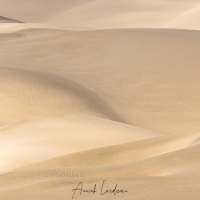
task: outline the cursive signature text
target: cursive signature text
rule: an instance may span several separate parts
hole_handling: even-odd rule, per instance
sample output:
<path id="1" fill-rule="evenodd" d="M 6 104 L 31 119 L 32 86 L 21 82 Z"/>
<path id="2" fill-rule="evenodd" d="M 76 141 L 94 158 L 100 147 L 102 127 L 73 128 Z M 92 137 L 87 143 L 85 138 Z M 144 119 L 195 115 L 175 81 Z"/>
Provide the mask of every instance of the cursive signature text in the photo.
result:
<path id="1" fill-rule="evenodd" d="M 102 196 L 107 195 L 112 195 L 123 194 L 128 193 L 128 190 L 124 189 L 120 189 L 118 186 L 118 184 L 115 184 L 114 187 L 110 188 L 107 187 L 105 183 L 106 182 L 104 179 L 100 186 L 99 188 L 97 185 L 98 184 L 95 184 L 91 187 L 90 188 L 86 188 L 84 187 L 84 183 L 82 182 L 78 183 L 78 184 L 72 191 L 73 195 L 72 193 L 72 198 L 73 200 L 76 196 L 80 196 L 84 194 L 85 193 L 93 195 L 97 194 Z"/>

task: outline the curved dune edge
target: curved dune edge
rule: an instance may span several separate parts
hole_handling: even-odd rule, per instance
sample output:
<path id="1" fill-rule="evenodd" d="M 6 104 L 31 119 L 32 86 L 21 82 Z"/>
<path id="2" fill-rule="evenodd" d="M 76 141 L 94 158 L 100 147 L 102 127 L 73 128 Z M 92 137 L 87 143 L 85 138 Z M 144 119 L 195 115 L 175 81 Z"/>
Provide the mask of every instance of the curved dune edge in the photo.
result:
<path id="1" fill-rule="evenodd" d="M 58 77 L 48 74 L 43 74 L 31 71 L 15 69 L 0 67 L 0 94 L 2 97 L 0 101 L 0 104 L 4 105 L 4 110 L 0 118 L 4 120 L 8 123 L 11 122 L 11 123 L 19 121 L 29 116 L 34 115 L 69 114 L 82 114 L 105 118 L 123 122 L 124 121 L 106 102 L 93 92 L 89 90 L 81 85 L 71 81 Z M 15 106 L 15 110 L 14 111 L 8 108 Z M 7 118 L 4 116 L 7 111 Z M 27 113 L 28 110 L 31 113 Z"/>
<path id="2" fill-rule="evenodd" d="M 66 156 L 35 164 L 31 166 L 20 168 L 8 173 L 1 175 L 0 183 L 2 194 L 12 189 L 16 192 L 19 192 L 25 189 L 31 192 L 36 191 L 40 193 L 40 191 L 51 191 L 52 187 L 54 187 L 54 193 L 57 189 L 68 188 L 65 184 L 76 184 L 79 180 L 89 182 L 97 182 L 101 179 L 116 181 L 120 183 L 126 180 L 126 184 L 133 177 L 140 182 L 141 180 L 154 182 L 156 179 L 161 185 L 160 181 L 164 182 L 169 180 L 176 185 L 181 179 L 181 183 L 186 183 L 187 180 L 198 186 L 191 177 L 196 177 L 199 172 L 200 161 L 198 160 L 200 147 L 198 143 L 196 145 L 195 141 L 199 139 L 200 133 L 195 133 L 197 134 L 172 137 L 163 137 L 136 142 L 108 147 L 87 151 Z M 145 155 L 145 151 L 149 156 L 134 160 L 134 154 L 138 156 Z M 154 148 L 149 151 L 147 145 L 144 143 L 154 144 Z M 166 145 L 164 149 L 162 143 Z M 160 151 L 160 155 L 156 154 Z M 110 158 L 107 160 L 107 155 Z M 118 150 L 121 153 L 117 153 Z M 23 193 L 24 196 L 27 193 Z"/>
<path id="3" fill-rule="evenodd" d="M 159 136 L 159 133 L 153 132 L 140 128 L 124 124 L 103 119 L 75 115 L 73 116 L 45 117 L 41 119 L 36 118 L 31 120 L 8 127 L 4 127 L 0 129 L 0 144 L 1 148 L 0 157 L 1 161 L 0 168 L 1 173 L 15 168 L 20 167 L 44 160 L 63 155 L 96 148 L 134 141 Z"/>
<path id="4" fill-rule="evenodd" d="M 181 135 L 164 137 L 164 136 L 154 138 L 146 139 L 124 144 L 117 145 L 90 150 L 68 155 L 38 163 L 28 166 L 22 168 L 21 171 L 28 170 L 41 170 L 57 168 L 66 169 L 74 168 L 77 170 L 83 170 L 88 168 L 92 171 L 96 169 L 101 169 L 101 167 L 106 171 L 108 171 L 107 176 L 109 173 L 112 178 L 112 168 L 116 172 L 115 176 L 120 176 L 123 174 L 131 175 L 130 171 L 132 170 L 133 170 L 132 174 L 134 175 L 136 176 L 140 174 L 144 176 L 145 175 L 149 175 L 160 176 L 159 165 L 164 162 L 163 167 L 165 166 L 166 172 L 167 175 L 167 170 L 171 168 L 173 170 L 175 164 L 173 165 L 172 161 L 178 164 L 180 168 L 188 165 L 192 165 L 192 162 L 186 163 L 183 165 L 186 159 L 190 158 L 193 161 L 197 162 L 198 150 L 195 154 L 195 150 L 199 148 L 199 144 L 195 144 L 200 137 L 200 133 L 196 133 L 191 135 Z M 137 175 L 137 170 L 135 170 L 135 174 L 134 173 L 134 165 L 138 166 L 139 171 Z M 148 167 L 148 163 L 152 164 L 152 167 Z M 150 174 L 152 169 L 155 170 L 154 173 Z M 118 169 L 123 172 L 118 174 Z M 179 160 L 175 160 L 180 157 L 181 162 Z M 161 166 L 160 169 L 164 171 Z M 171 160 L 170 163 L 167 159 Z M 131 170 L 129 171 L 125 171 L 129 169 Z M 155 166 L 153 165 L 155 162 Z M 169 166 L 166 164 L 167 162 Z M 143 164 L 143 168 L 141 167 Z"/>
<path id="5" fill-rule="evenodd" d="M 70 114 L 81 114 L 97 116 L 123 122 L 147 129 L 166 133 L 164 134 L 191 133 L 198 132 L 200 129 L 199 119 L 200 121 L 199 102 L 200 98 L 198 88 L 200 84 L 199 80 L 199 65 L 200 59 L 198 54 L 200 41 L 199 39 L 200 31 L 176 30 L 154 29 L 121 29 L 85 31 L 71 31 L 33 30 L 34 29 L 17 32 L 9 35 L 6 40 L 5 35 L 0 35 L 0 42 L 1 46 L 0 53 L 2 56 L 2 71 L 9 70 L 11 83 L 14 84 L 13 91 L 19 97 L 20 94 L 18 85 L 23 85 L 24 80 L 27 84 L 27 88 L 22 87 L 26 95 L 22 98 L 13 99 L 11 95 L 11 91 L 8 92 L 10 83 L 3 78 L 4 82 L 0 86 L 6 88 L 7 92 L 0 93 L 2 104 L 13 109 L 5 109 L 6 115 L 0 116 L 0 124 L 14 123 L 17 119 L 21 120 L 25 119 L 31 115 L 35 115 Z M 53 81 L 54 85 L 42 83 L 44 77 L 44 82 Z M 15 84 L 13 80 L 17 81 L 17 77 L 22 80 Z M 71 93 L 76 92 L 77 95 L 72 97 Z M 62 88 L 64 84 L 59 82 L 65 82 L 66 88 Z M 56 89 L 56 99 L 53 94 Z M 34 96 L 30 93 L 36 94 L 38 90 L 38 95 Z M 62 111 L 61 103 L 65 109 Z M 37 85 L 38 80 L 41 84 Z M 33 102 L 35 97 L 37 101 Z M 27 76 L 23 78 L 23 74 Z"/>

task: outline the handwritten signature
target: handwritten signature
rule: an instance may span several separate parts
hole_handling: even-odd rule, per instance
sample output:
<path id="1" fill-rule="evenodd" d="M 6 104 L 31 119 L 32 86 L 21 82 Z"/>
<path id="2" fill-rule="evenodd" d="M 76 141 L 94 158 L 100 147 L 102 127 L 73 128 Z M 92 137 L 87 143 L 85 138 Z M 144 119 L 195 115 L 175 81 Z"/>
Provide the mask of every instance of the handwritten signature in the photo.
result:
<path id="1" fill-rule="evenodd" d="M 97 184 L 95 184 L 90 188 L 85 189 L 87 188 L 85 188 L 83 182 L 78 183 L 78 184 L 72 191 L 73 195 L 72 193 L 72 199 L 76 198 L 74 197 L 78 195 L 80 196 L 84 194 L 82 193 L 88 193 L 92 195 L 98 194 L 102 196 L 105 195 L 112 195 L 123 194 L 128 193 L 128 190 L 123 189 L 119 189 L 118 186 L 118 184 L 114 184 L 116 185 L 112 188 L 110 189 L 107 189 L 106 185 L 105 187 L 105 182 L 107 181 L 103 180 L 102 184 L 101 184 L 99 192 L 98 189 Z"/>

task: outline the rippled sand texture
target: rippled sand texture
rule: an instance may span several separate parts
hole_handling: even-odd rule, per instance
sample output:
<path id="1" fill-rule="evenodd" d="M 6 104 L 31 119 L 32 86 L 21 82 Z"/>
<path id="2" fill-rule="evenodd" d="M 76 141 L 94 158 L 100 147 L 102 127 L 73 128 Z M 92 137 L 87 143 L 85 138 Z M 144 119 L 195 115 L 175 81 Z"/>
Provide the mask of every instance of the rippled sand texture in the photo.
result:
<path id="1" fill-rule="evenodd" d="M 200 200 L 200 100 L 200 31 L 200 3 L 196 0 L 157 1 L 153 0 L 46 0 L 0 0 L 0 141 L 0 200 L 63 200 L 72 199 L 72 189 L 76 187 L 79 182 L 83 182 L 85 188 L 91 188 L 96 182 L 98 191 L 104 179 L 106 182 L 106 188 L 110 189 L 117 183 L 119 188 L 129 190 L 126 194 L 109 195 L 89 194 L 76 195 L 74 199 L 145 200 Z"/>

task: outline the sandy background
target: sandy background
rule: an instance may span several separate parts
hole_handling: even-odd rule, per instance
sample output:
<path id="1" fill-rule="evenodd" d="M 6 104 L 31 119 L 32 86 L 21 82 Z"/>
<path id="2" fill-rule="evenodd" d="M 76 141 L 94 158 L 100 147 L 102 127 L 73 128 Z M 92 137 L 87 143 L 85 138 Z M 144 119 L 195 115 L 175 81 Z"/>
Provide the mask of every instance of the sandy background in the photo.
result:
<path id="1" fill-rule="evenodd" d="M 50 0 L 0 0 L 0 145 L 0 200 L 63 200 L 72 199 L 72 191 L 79 182 L 83 182 L 85 188 L 92 188 L 96 182 L 98 192 L 103 180 L 106 180 L 106 189 L 114 188 L 116 182 L 119 188 L 129 190 L 126 194 L 107 195 L 89 194 L 76 195 L 74 199 L 145 200 L 199 200 L 200 196 L 200 76 L 200 31 L 200 2 L 196 0 L 177 0 L 173 1 L 161 0 Z"/>

